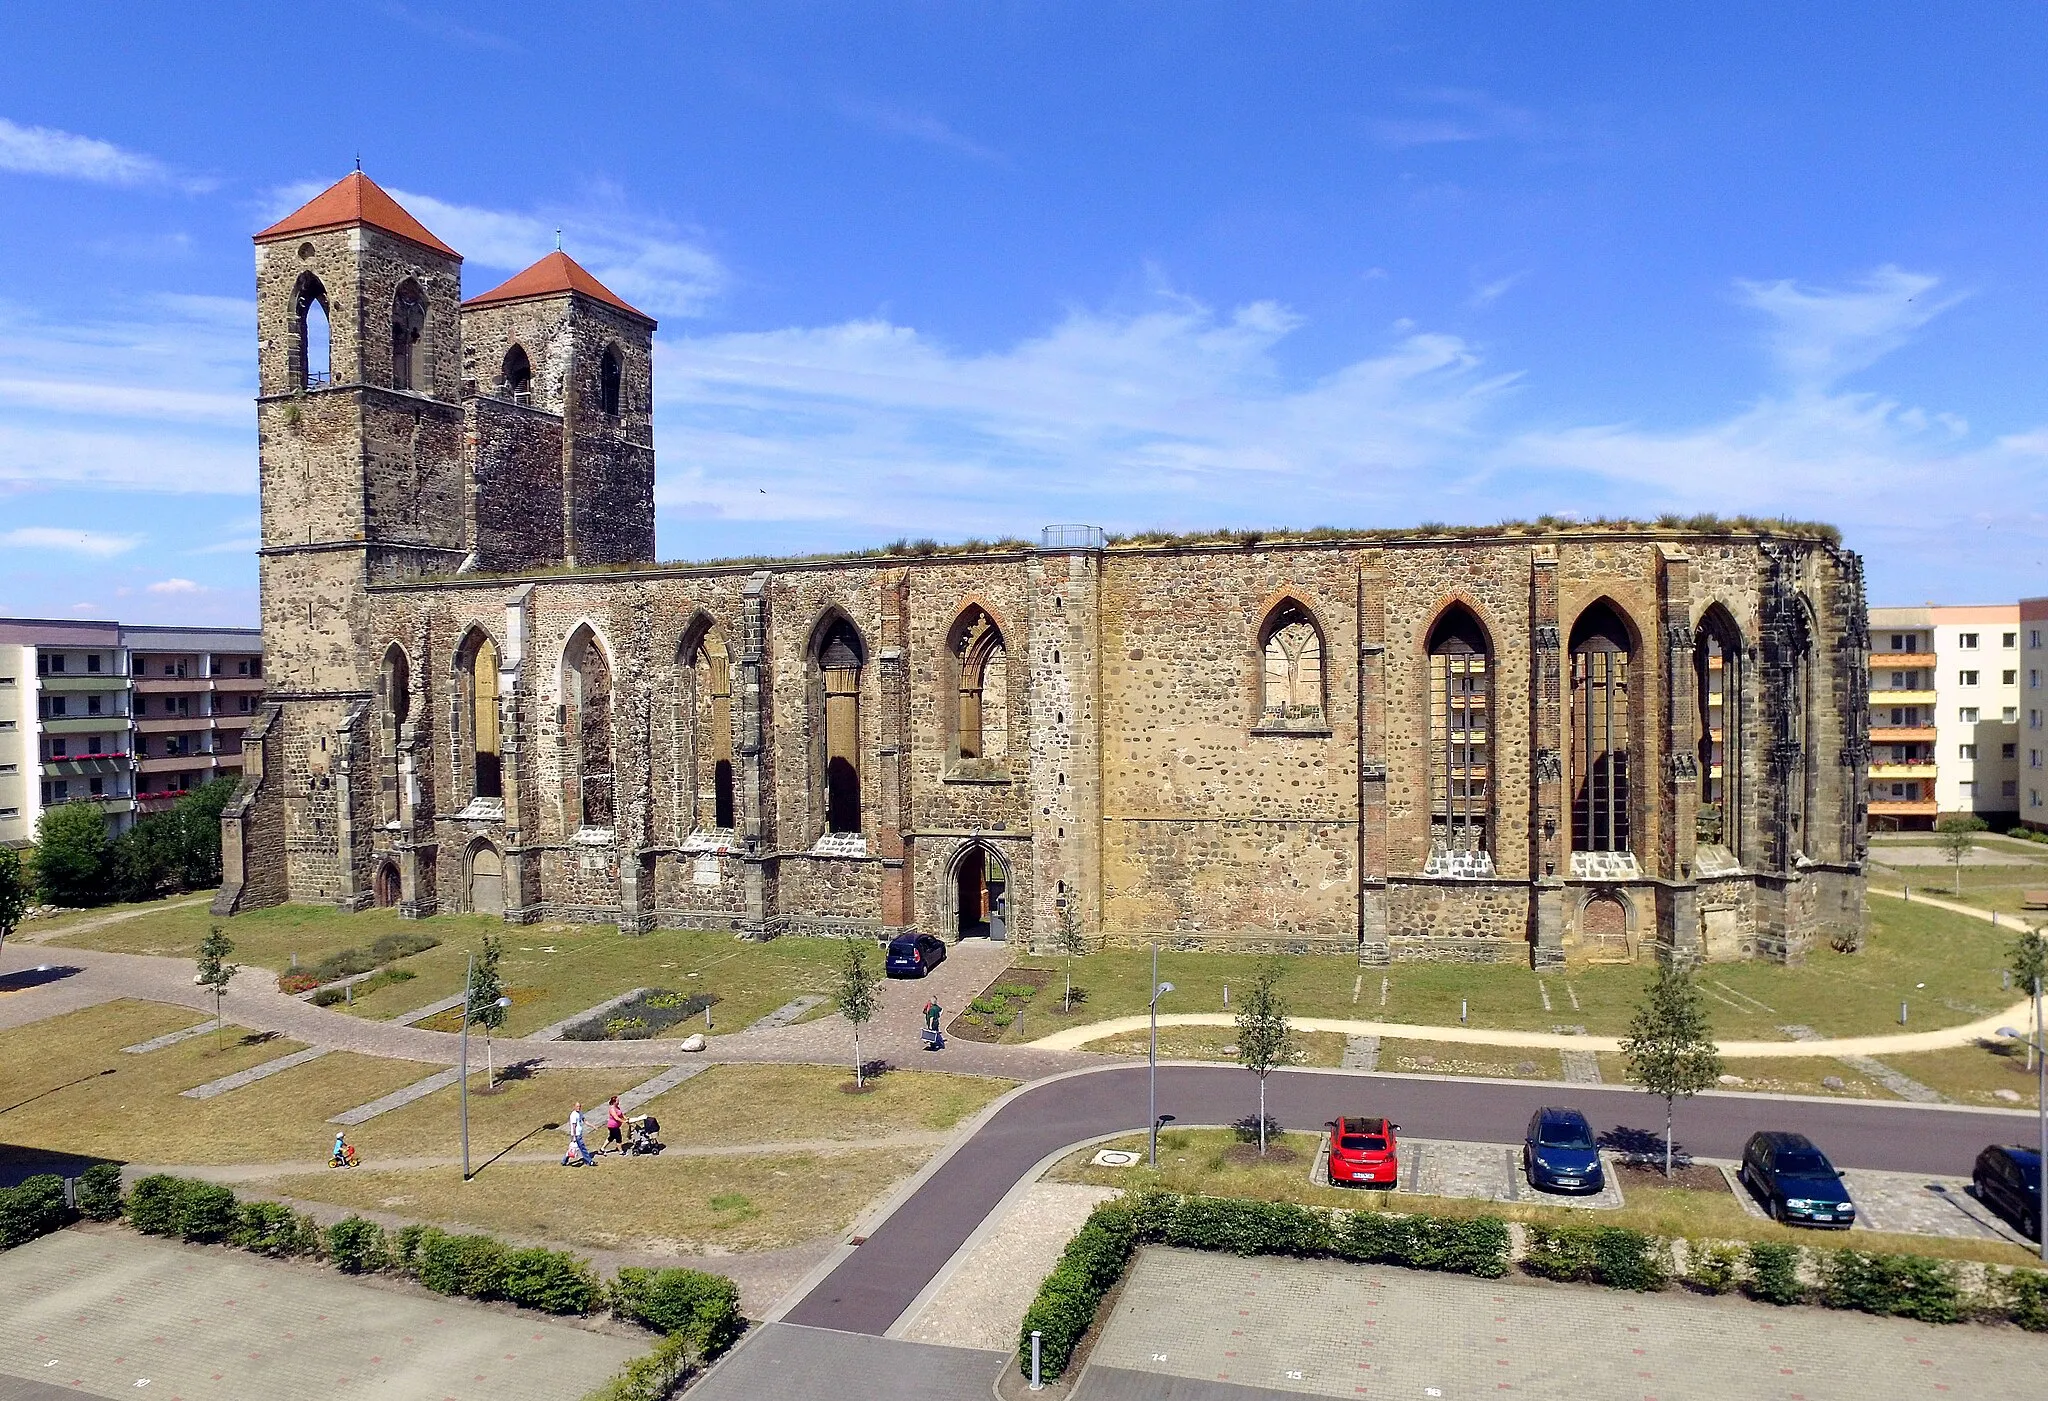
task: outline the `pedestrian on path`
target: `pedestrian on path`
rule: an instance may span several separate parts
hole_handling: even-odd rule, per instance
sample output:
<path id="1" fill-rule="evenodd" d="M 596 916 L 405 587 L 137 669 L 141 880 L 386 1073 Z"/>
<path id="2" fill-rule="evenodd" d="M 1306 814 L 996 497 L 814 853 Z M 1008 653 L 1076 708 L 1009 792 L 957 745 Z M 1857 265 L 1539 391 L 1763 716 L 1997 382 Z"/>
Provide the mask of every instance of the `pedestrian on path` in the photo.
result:
<path id="1" fill-rule="evenodd" d="M 940 1024 L 943 1009 L 934 996 L 929 999 L 923 1010 L 926 1026 L 923 1036 L 924 1046 L 927 1051 L 943 1050 L 944 1042 L 940 1029 Z"/>
<path id="2" fill-rule="evenodd" d="M 585 1143 L 585 1119 L 579 1101 L 573 1105 L 567 1126 L 571 1148 L 562 1160 L 562 1165 L 594 1165 L 594 1160 Z"/>
<path id="3" fill-rule="evenodd" d="M 621 1106 L 618 1096 L 614 1095 L 610 1098 L 607 1108 L 606 1118 L 607 1138 L 604 1151 L 624 1154 L 622 1132 L 625 1121 L 625 1113 Z"/>

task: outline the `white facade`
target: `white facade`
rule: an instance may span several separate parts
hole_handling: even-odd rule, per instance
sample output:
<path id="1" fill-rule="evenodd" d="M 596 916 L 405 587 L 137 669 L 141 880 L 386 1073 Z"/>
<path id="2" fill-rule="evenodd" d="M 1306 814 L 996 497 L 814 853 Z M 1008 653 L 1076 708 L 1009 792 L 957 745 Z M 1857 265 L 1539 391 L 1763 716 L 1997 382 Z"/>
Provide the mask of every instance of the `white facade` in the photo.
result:
<path id="1" fill-rule="evenodd" d="M 2019 816 L 2022 823 L 2037 830 L 2048 831 L 2048 644 L 2048 597 L 2025 599 L 2020 602 L 2019 711 L 2016 768 L 2020 799 Z"/>
<path id="2" fill-rule="evenodd" d="M 2019 606 L 2015 604 L 1931 608 L 1936 654 L 1937 804 L 1940 814 L 1972 814 L 2009 825 L 2020 810 L 2018 744 L 2020 728 L 2021 662 Z"/>

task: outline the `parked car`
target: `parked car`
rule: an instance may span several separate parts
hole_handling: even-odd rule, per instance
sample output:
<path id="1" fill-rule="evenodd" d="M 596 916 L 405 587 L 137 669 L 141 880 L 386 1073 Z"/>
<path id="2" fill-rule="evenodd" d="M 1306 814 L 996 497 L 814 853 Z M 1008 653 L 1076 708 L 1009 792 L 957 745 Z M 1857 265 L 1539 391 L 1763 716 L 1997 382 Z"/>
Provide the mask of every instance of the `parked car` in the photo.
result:
<path id="1" fill-rule="evenodd" d="M 1580 1110 L 1558 1107 L 1543 1107 L 1533 1114 L 1525 1134 L 1523 1165 L 1529 1183 L 1541 1191 L 1598 1193 L 1604 1186 L 1604 1171 L 1592 1127 Z"/>
<path id="2" fill-rule="evenodd" d="M 2040 1212 L 2041 1158 L 2039 1149 L 2018 1145 L 1992 1145 L 1983 1149 L 1978 1156 L 1972 1174 L 1973 1185 L 1978 1199 L 2015 1224 L 2024 1236 L 2039 1240 L 2043 1223 Z"/>
<path id="3" fill-rule="evenodd" d="M 885 972 L 888 977 L 903 978 L 922 978 L 944 961 L 947 951 L 945 943 L 934 935 L 920 934 L 901 934 L 890 941 L 885 960 Z"/>
<path id="4" fill-rule="evenodd" d="M 1772 1218 L 1784 1223 L 1847 1229 L 1854 1224 L 1856 1209 L 1838 1173 L 1824 1153 L 1803 1135 L 1779 1130 L 1754 1133 L 1745 1145 L 1740 1174 L 1746 1186 L 1752 1191 Z"/>
<path id="5" fill-rule="evenodd" d="M 1383 1118 L 1341 1118 L 1330 1122 L 1329 1178 L 1333 1185 L 1356 1185 L 1394 1188 L 1398 1179 L 1398 1126 Z"/>

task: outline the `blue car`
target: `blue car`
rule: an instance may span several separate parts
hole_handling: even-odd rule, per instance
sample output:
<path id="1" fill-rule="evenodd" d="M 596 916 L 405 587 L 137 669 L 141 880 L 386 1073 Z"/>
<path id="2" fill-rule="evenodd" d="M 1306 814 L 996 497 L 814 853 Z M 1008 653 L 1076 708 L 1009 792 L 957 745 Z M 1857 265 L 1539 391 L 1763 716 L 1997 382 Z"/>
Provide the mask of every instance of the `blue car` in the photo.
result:
<path id="1" fill-rule="evenodd" d="M 1524 1143 L 1524 1171 L 1531 1185 L 1540 1190 L 1565 1193 L 1598 1193 L 1604 1186 L 1604 1172 L 1593 1130 L 1583 1113 L 1571 1108 L 1547 1107 L 1537 1110 L 1529 1122 Z"/>
<path id="2" fill-rule="evenodd" d="M 885 975 L 892 978 L 923 978 L 945 959 L 947 951 L 943 941 L 929 934 L 903 934 L 890 941 L 885 960 Z"/>
<path id="3" fill-rule="evenodd" d="M 1849 1230 L 1856 1220 L 1856 1209 L 1839 1173 L 1822 1151 L 1803 1135 L 1778 1130 L 1754 1133 L 1744 1149 L 1739 1176 L 1773 1219 L 1784 1223 Z"/>

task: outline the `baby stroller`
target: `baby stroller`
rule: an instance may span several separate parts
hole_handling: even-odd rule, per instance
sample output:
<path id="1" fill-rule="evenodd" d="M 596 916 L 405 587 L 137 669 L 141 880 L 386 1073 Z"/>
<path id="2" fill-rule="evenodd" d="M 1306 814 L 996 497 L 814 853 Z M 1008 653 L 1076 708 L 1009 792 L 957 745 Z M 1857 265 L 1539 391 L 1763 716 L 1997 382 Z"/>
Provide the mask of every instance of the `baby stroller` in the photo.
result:
<path id="1" fill-rule="evenodd" d="M 655 1155 L 661 1152 L 665 1146 L 658 1136 L 660 1126 L 658 1121 L 652 1114 L 628 1118 L 629 1133 L 624 1152 L 635 1155 Z"/>

